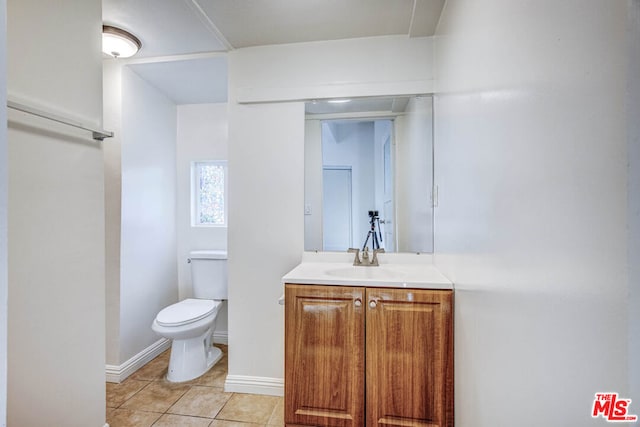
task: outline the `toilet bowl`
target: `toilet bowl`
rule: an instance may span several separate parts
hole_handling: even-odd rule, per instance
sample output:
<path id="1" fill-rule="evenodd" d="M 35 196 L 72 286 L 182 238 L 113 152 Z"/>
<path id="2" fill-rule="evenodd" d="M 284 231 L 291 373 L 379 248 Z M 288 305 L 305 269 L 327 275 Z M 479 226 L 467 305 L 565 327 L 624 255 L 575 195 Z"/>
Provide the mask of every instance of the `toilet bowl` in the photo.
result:
<path id="1" fill-rule="evenodd" d="M 223 302 L 203 299 L 187 299 L 162 309 L 158 314 L 152 325 L 152 330 L 159 335 L 172 340 L 171 353 L 167 376 L 167 380 L 171 382 L 179 382 L 188 381 L 202 375 L 222 357 L 222 352 L 219 348 L 211 346 L 211 340 L 217 315 Z"/>
<path id="2" fill-rule="evenodd" d="M 158 335 L 172 340 L 170 361 L 166 379 L 171 382 L 182 382 L 191 380 L 205 374 L 222 356 L 222 351 L 218 348 L 212 346 L 212 340 L 216 318 L 224 301 L 227 297 L 227 269 L 226 263 L 227 255 L 226 251 L 201 250 L 190 252 L 190 257 L 193 298 L 186 299 L 162 309 L 158 314 L 152 324 L 152 330 Z"/>

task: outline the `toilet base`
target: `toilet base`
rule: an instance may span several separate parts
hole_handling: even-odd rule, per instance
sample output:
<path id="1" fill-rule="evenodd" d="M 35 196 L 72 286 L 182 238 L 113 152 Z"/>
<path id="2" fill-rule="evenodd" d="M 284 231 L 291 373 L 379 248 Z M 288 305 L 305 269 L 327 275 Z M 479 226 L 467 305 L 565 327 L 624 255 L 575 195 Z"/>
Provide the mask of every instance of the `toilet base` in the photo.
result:
<path id="1" fill-rule="evenodd" d="M 222 358 L 222 352 L 219 348 L 207 345 L 210 343 L 211 330 L 198 337 L 189 339 L 174 339 L 171 348 L 171 352 L 168 370 L 166 378 L 168 382 L 184 382 L 194 379 L 203 375 Z"/>

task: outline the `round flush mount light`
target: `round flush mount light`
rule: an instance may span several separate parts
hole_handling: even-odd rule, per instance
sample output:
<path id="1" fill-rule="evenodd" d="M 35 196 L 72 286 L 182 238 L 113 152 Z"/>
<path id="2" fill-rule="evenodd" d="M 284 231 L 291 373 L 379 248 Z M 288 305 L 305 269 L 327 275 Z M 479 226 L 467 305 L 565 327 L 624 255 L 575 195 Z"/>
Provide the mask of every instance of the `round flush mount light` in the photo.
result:
<path id="1" fill-rule="evenodd" d="M 347 103 L 352 101 L 349 99 L 331 99 L 326 102 L 333 103 L 338 103 L 336 104 L 343 103 Z"/>
<path id="2" fill-rule="evenodd" d="M 115 58 L 127 58 L 135 55 L 142 46 L 140 40 L 132 34 L 119 28 L 107 25 L 103 25 L 102 46 L 103 53 Z"/>

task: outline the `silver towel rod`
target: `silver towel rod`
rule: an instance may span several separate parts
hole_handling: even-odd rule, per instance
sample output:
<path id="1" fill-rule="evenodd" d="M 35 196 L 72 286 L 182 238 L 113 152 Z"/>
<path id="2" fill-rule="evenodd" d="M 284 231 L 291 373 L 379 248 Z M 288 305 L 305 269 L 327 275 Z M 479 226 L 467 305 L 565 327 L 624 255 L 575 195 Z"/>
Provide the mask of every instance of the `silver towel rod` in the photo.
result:
<path id="1" fill-rule="evenodd" d="M 92 132 L 92 138 L 95 140 L 102 141 L 106 138 L 113 137 L 113 132 L 97 129 L 71 119 L 46 111 L 36 108 L 17 102 L 8 99 L 7 103 L 7 107 L 16 110 L 67 125 Z"/>

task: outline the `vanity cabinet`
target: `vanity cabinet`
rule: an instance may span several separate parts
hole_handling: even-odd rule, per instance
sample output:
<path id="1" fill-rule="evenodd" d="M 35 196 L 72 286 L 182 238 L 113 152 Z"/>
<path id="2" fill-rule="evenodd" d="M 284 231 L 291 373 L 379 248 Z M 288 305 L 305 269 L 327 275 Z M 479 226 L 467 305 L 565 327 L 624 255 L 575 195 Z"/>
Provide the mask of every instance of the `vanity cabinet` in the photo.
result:
<path id="1" fill-rule="evenodd" d="M 285 426 L 325 426 L 358 427 L 362 426 L 453 427 L 453 342 L 452 291 L 418 289 L 285 284 Z"/>

